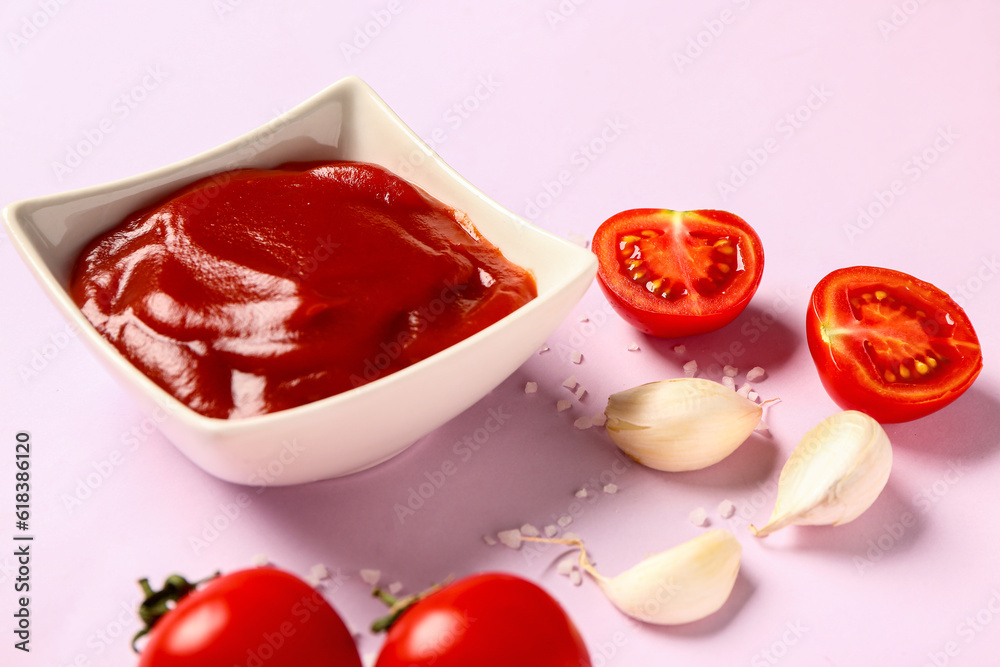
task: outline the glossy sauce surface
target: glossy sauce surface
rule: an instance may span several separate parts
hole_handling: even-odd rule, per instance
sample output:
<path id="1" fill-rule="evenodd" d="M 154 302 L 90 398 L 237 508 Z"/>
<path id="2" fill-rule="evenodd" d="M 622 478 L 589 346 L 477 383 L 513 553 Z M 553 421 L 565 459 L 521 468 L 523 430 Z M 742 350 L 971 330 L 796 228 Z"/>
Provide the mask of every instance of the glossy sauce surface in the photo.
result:
<path id="1" fill-rule="evenodd" d="M 505 259 L 462 215 L 380 167 L 360 162 L 286 164 L 271 170 L 247 169 L 222 173 L 191 184 L 155 207 L 134 213 L 118 226 L 90 243 L 79 258 L 71 283 L 71 295 L 94 326 L 146 375 L 197 412 L 216 418 L 243 417 L 291 408 L 348 390 L 409 366 L 485 328 L 534 298 L 538 294 L 531 274 Z"/>

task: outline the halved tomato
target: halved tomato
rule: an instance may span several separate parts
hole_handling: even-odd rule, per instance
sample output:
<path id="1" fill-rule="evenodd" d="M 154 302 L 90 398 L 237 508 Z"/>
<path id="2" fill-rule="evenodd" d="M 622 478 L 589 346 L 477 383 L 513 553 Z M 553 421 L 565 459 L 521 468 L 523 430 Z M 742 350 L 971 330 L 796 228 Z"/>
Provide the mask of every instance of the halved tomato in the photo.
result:
<path id="1" fill-rule="evenodd" d="M 807 318 L 807 336 L 809 348 L 827 392 L 842 408 L 859 410 L 884 423 L 909 421 L 927 415 L 949 404 L 971 386 L 982 368 L 980 344 L 966 313 L 944 292 L 931 284 L 895 270 L 863 266 L 835 270 L 820 281 L 813 291 Z"/>
<path id="2" fill-rule="evenodd" d="M 728 212 L 715 210 L 677 211 L 662 209 L 634 209 L 619 213 L 605 221 L 595 233 L 592 248 L 599 260 L 598 282 L 615 310 L 630 324 L 643 332 L 662 337 L 678 337 L 709 332 L 728 324 L 745 308 L 759 285 L 764 263 L 763 248 L 759 237 L 744 220 Z"/>

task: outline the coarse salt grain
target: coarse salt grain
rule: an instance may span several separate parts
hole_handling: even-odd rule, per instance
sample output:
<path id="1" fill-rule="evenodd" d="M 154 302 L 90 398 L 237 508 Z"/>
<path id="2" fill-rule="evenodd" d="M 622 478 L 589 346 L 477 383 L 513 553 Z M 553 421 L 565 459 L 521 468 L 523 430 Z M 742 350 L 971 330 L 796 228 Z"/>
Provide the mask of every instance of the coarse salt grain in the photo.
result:
<path id="1" fill-rule="evenodd" d="M 689 513 L 689 519 L 691 523 L 697 526 L 705 526 L 708 520 L 706 509 L 699 507 Z"/>
<path id="2" fill-rule="evenodd" d="M 698 365 L 696 360 L 687 361 L 683 366 L 685 377 L 694 377 L 697 373 L 698 369 Z"/>
<path id="3" fill-rule="evenodd" d="M 724 375 L 731 377 L 735 377 L 738 373 L 738 369 L 730 365 L 725 365 L 723 369 Z"/>
<path id="4" fill-rule="evenodd" d="M 582 401 L 585 396 L 586 396 L 587 392 L 586 388 L 582 385 L 579 385 L 576 389 L 574 393 L 578 401 Z"/>
<path id="5" fill-rule="evenodd" d="M 263 567 L 269 565 L 269 557 L 265 554 L 257 554 L 251 558 L 251 565 L 255 567 Z"/>
<path id="6" fill-rule="evenodd" d="M 603 492 L 607 494 L 614 494 L 618 492 L 618 486 L 613 483 L 609 483 L 603 486 Z"/>
<path id="7" fill-rule="evenodd" d="M 686 351 L 686 346 L 682 345 L 677 345 L 673 347 L 673 350 L 676 354 L 681 355 L 685 353 Z"/>
<path id="8" fill-rule="evenodd" d="M 557 523 L 559 526 L 564 528 L 572 523 L 573 519 L 570 515 L 563 515 L 557 519 Z"/>
<path id="9" fill-rule="evenodd" d="M 627 348 L 628 351 L 634 352 L 636 351 L 640 351 L 640 348 L 638 344 L 634 343 L 631 343 Z"/>
<path id="10" fill-rule="evenodd" d="M 390 594 L 394 596 L 402 590 L 403 586 L 401 582 L 393 582 L 388 585 L 387 589 Z"/>
<path id="11" fill-rule="evenodd" d="M 578 381 L 575 375 L 571 375 L 562 382 L 562 387 L 563 387 L 572 391 L 577 387 Z"/>
<path id="12" fill-rule="evenodd" d="M 587 498 L 589 494 L 587 488 L 581 488 L 574 493 L 574 497 L 581 499 Z"/>
<path id="13" fill-rule="evenodd" d="M 568 576 L 575 568 L 577 560 L 577 556 L 568 556 L 559 561 L 556 568 L 557 573 L 563 576 Z"/>
<path id="14" fill-rule="evenodd" d="M 562 412 L 568 410 L 572 404 L 569 400 L 564 399 L 558 401 L 556 405 L 557 412 Z"/>
<path id="15" fill-rule="evenodd" d="M 359 573 L 361 580 L 365 583 L 371 586 L 376 586 L 381 576 L 381 572 L 379 570 L 371 569 L 362 569 Z"/>
<path id="16" fill-rule="evenodd" d="M 497 535 L 500 543 L 512 549 L 519 549 L 522 543 L 522 536 L 519 529 L 512 529 L 510 530 L 500 531 Z"/>
<path id="17" fill-rule="evenodd" d="M 310 570 L 310 574 L 320 580 L 330 579 L 330 575 L 328 570 L 324 564 L 320 563 L 319 564 L 313 565 Z"/>
<path id="18" fill-rule="evenodd" d="M 532 382 L 530 381 L 525 384 L 524 391 L 527 394 L 532 394 L 537 393 L 538 387 L 537 382 Z"/>
<path id="19" fill-rule="evenodd" d="M 748 392 L 747 397 L 750 400 L 755 402 L 759 399 L 759 394 L 755 391 L 752 390 Z"/>
<path id="20" fill-rule="evenodd" d="M 303 579 L 310 587 L 314 588 L 318 588 L 322 585 L 322 581 L 318 578 L 311 574 L 308 574 L 303 577 Z"/>
<path id="21" fill-rule="evenodd" d="M 607 418 L 605 413 L 599 413 L 592 416 L 591 419 L 591 423 L 595 426 L 604 426 L 606 422 Z"/>
<path id="22" fill-rule="evenodd" d="M 556 536 L 559 532 L 559 527 L 550 524 L 545 526 L 543 530 L 545 536 L 549 538 Z"/>
<path id="23" fill-rule="evenodd" d="M 573 541 L 582 541 L 581 537 L 575 533 L 570 531 L 568 531 L 563 534 L 563 539 Z"/>
<path id="24" fill-rule="evenodd" d="M 722 377 L 721 383 L 728 388 L 735 390 L 735 381 L 733 377 L 727 375 Z"/>
<path id="25" fill-rule="evenodd" d="M 723 518 L 727 519 L 732 517 L 735 513 L 735 506 L 732 502 L 726 499 L 719 503 L 718 510 L 719 515 Z"/>
<path id="26" fill-rule="evenodd" d="M 583 360 L 583 353 L 577 350 L 573 350 L 571 353 L 571 359 L 572 363 L 577 364 L 581 364 Z"/>
<path id="27" fill-rule="evenodd" d="M 491 535 L 483 535 L 483 541 L 489 546 L 494 546 L 497 544 L 497 540 Z"/>
<path id="28" fill-rule="evenodd" d="M 520 532 L 522 536 L 536 537 L 540 537 L 540 531 L 535 527 L 531 524 L 525 524 L 520 528 Z"/>
<path id="29" fill-rule="evenodd" d="M 575 586 L 580 586 L 582 582 L 582 576 L 580 571 L 574 568 L 569 574 L 569 578 L 571 583 Z"/>
<path id="30" fill-rule="evenodd" d="M 752 382 L 765 379 L 766 378 L 766 374 L 765 370 L 761 367 L 755 366 L 748 371 L 746 375 L 747 381 Z"/>
<path id="31" fill-rule="evenodd" d="M 738 389 L 737 393 L 745 398 L 749 398 L 749 395 L 752 391 L 751 385 L 745 383 Z"/>

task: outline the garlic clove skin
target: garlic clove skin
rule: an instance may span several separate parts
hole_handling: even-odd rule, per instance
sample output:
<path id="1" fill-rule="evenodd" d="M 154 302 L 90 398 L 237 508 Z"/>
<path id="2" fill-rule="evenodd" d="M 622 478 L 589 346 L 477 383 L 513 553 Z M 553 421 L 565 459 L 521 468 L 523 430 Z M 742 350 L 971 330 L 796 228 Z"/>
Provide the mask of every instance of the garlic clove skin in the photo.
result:
<path id="1" fill-rule="evenodd" d="M 769 522 L 761 528 L 749 527 L 760 538 L 789 525 L 840 525 L 854 520 L 872 505 L 886 485 L 892 465 L 892 448 L 886 432 L 876 420 L 859 411 L 843 411 L 823 420 L 802 438 L 780 473 L 775 507 Z"/>
<path id="2" fill-rule="evenodd" d="M 698 378 L 678 378 L 646 384 L 611 395 L 607 406 L 605 428 L 614 443 L 626 454 L 641 464 L 658 470 L 676 472 L 702 469 L 725 459 L 748 438 L 760 421 L 763 411 L 762 406 L 715 382 Z"/>
<path id="3" fill-rule="evenodd" d="M 662 625 L 676 625 L 700 620 L 719 610 L 730 596 L 740 567 L 742 547 L 731 532 L 723 530 L 713 530 L 662 553 L 650 557 L 615 577 L 609 579 L 596 573 L 592 567 L 586 568 L 612 603 L 625 614 L 643 622 Z"/>

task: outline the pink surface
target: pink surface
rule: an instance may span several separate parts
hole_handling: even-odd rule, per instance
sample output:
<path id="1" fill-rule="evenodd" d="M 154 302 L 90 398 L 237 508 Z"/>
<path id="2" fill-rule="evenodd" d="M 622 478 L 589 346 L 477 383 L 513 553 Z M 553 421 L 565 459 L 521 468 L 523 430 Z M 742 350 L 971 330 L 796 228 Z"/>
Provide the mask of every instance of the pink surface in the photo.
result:
<path id="1" fill-rule="evenodd" d="M 998 215 L 996 157 L 1000 152 L 1000 7 L 994 2 L 786 2 L 636 3 L 559 2 L 490 4 L 373 2 L 318 9 L 299 3 L 223 0 L 153 4 L 13 0 L 3 6 L 2 202 L 99 183 L 174 162 L 251 130 L 346 75 L 359 74 L 459 172 L 517 214 L 582 245 L 609 215 L 631 207 L 724 208 L 743 216 L 762 236 L 767 259 L 763 285 L 746 313 L 721 332 L 679 341 L 648 340 L 613 315 L 595 285 L 540 354 L 474 407 L 386 464 L 352 477 L 295 488 L 248 489 L 217 481 L 184 460 L 76 341 L 29 275 L 6 236 L 0 236 L 3 303 L 1 496 L 12 506 L 14 433 L 29 430 L 33 440 L 31 654 L 16 652 L 10 632 L 0 647 L 0 664 L 129 665 L 138 577 L 242 568 L 258 553 L 301 575 L 320 562 L 342 577 L 325 592 L 349 623 L 361 629 L 381 611 L 357 571 L 374 567 L 412 591 L 449 576 L 496 568 L 535 580 L 560 600 L 582 630 L 597 665 L 986 665 L 1000 652 L 1000 526 L 994 517 L 1000 466 Z M 760 542 L 746 528 L 767 518 L 780 464 L 806 430 L 837 409 L 818 381 L 804 342 L 803 315 L 812 286 L 832 268 L 866 263 L 903 270 L 936 284 L 962 302 L 981 336 L 986 367 L 973 389 L 946 410 L 913 423 L 886 427 L 896 449 L 892 479 L 874 507 L 854 523 L 838 528 L 791 528 Z M 576 430 L 573 419 L 602 412 L 609 393 L 650 380 L 681 375 L 681 364 L 694 358 L 712 379 L 736 343 L 741 374 L 756 364 L 769 370 L 760 394 L 783 399 L 770 413 L 771 437 L 754 436 L 727 461 L 701 472 L 669 475 L 622 464 L 601 429 Z M 569 512 L 602 571 L 611 574 L 704 531 L 687 520 L 697 506 L 707 509 L 712 527 L 730 528 L 744 545 L 743 569 L 724 610 L 701 622 L 667 629 L 633 624 L 611 607 L 590 580 L 576 588 L 554 571 L 562 549 L 513 551 L 484 545 L 481 536 L 528 522 L 542 526 Z M 10 620 L 15 606 L 12 508 L 8 508 L 0 559 L 0 615 Z M 567 376 L 574 374 L 589 392 L 565 414 L 554 409 Z M 574 491 L 595 480 L 616 482 L 620 492 L 575 504 Z M 727 497 L 739 507 L 733 519 L 720 519 L 714 508 Z M 361 650 L 376 653 L 381 639 L 362 630 Z M 539 382 L 538 395 L 524 395 L 526 381 Z"/>

